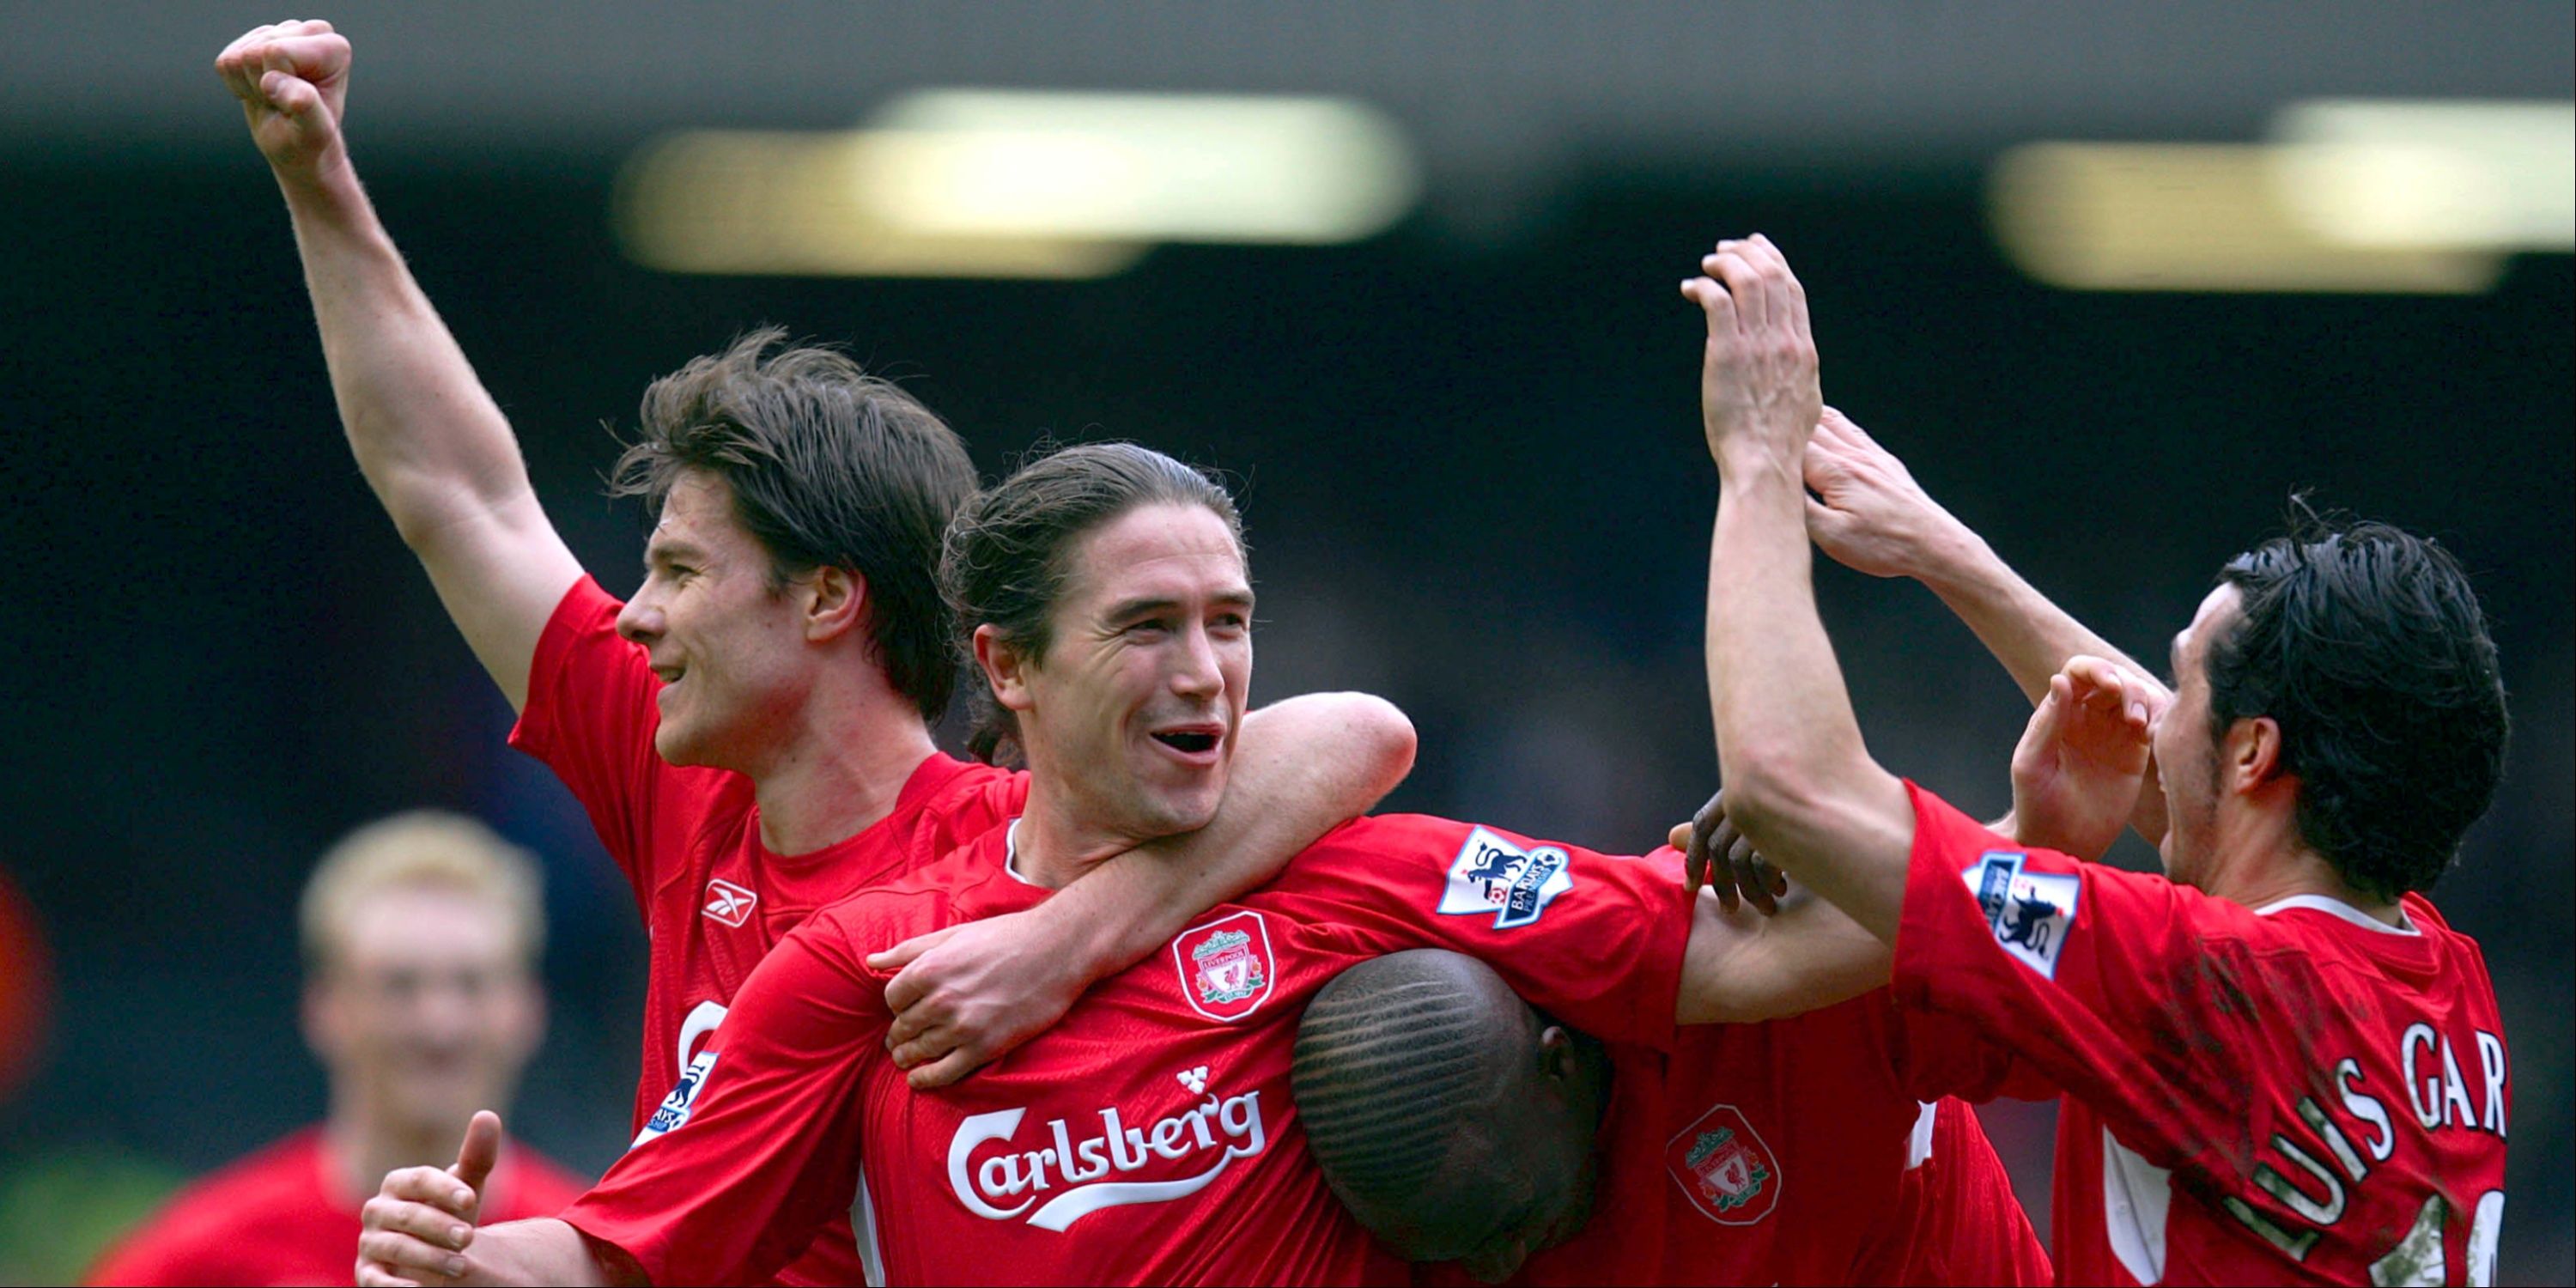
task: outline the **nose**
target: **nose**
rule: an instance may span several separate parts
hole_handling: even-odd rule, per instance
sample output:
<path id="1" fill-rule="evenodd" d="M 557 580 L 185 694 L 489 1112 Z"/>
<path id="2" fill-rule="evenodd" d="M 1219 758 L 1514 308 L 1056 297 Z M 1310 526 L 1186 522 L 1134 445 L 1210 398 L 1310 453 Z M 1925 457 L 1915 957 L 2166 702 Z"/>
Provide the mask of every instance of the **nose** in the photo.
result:
<path id="1" fill-rule="evenodd" d="M 616 621 L 617 632 L 623 638 L 639 644 L 649 644 L 662 633 L 663 621 L 658 604 L 646 598 L 650 592 L 649 587 L 641 590 L 620 609 Z"/>
<path id="2" fill-rule="evenodd" d="M 1184 633 L 1171 674 L 1171 686 L 1175 694 L 1201 700 L 1212 700 L 1223 695 L 1225 683 L 1215 644 L 1202 624 L 1195 624 Z"/>

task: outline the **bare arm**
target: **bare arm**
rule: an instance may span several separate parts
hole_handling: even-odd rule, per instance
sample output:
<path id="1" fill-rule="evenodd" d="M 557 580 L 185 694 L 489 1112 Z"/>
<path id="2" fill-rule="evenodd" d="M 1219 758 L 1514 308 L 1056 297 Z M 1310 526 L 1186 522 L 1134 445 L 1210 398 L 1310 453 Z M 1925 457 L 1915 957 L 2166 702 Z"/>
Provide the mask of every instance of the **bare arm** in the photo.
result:
<path id="1" fill-rule="evenodd" d="M 289 210 L 343 426 L 361 471 L 425 569 L 467 642 L 516 709 L 523 706 L 536 643 L 555 606 L 582 571 L 540 508 L 509 425 L 411 275 L 358 182 L 341 132 L 352 51 L 325 22 L 308 21 L 255 29 L 230 45 L 217 60 L 217 72 L 241 101 L 253 138 L 269 161 Z"/>
<path id="2" fill-rule="evenodd" d="M 1241 733 L 1225 796 L 1214 819 L 1199 831 L 1158 841 L 1107 862 L 1034 909 L 915 939 L 869 958 L 873 969 L 902 968 L 885 995 L 896 1016 L 888 1042 L 916 1088 L 946 1085 L 1053 1024 L 1093 981 L 1128 967 L 1156 950 L 1205 910 L 1270 880 L 1297 853 L 1337 825 L 1370 809 L 1410 771 L 1416 747 L 1412 725 L 1392 704 L 1365 694 L 1318 694 L 1289 699 L 1248 715 Z"/>
<path id="3" fill-rule="evenodd" d="M 1702 391 L 1705 433 L 1722 478 L 1711 553 L 1707 645 L 1714 723 L 1730 818 L 1774 864 L 1840 908 L 1882 943 L 1892 944 L 1901 911 L 1914 819 L 1905 788 L 1869 757 L 1813 598 L 1801 461 L 1821 408 L 1803 291 L 1767 239 L 1722 244 L 1683 289 L 1708 319 Z"/>
<path id="4" fill-rule="evenodd" d="M 2151 673 L 2054 604 L 2012 569 L 1978 535 L 1928 496 L 1900 460 L 1837 410 L 1825 408 L 1804 460 L 1804 482 L 1816 495 L 1806 503 L 1808 529 L 1816 544 L 1837 561 L 1872 576 L 1913 578 L 1932 590 L 1993 654 L 2035 707 L 2049 695 L 2051 678 L 2079 655 L 2106 659 L 2162 694 Z M 2163 798 L 2151 771 L 2129 823 L 2151 842 L 2160 840 L 2165 826 Z"/>
<path id="5" fill-rule="evenodd" d="M 1889 948 L 1832 905 L 1803 888 L 1793 891 L 1726 815 L 1722 792 L 1687 822 L 1673 828 L 1668 842 L 1685 853 L 1685 876 L 1693 890 L 1712 877 L 1714 890 L 1698 896 L 1675 1013 L 1678 1023 L 1754 1022 L 1794 1015 L 1844 1001 L 1888 982 L 1893 962 Z"/>

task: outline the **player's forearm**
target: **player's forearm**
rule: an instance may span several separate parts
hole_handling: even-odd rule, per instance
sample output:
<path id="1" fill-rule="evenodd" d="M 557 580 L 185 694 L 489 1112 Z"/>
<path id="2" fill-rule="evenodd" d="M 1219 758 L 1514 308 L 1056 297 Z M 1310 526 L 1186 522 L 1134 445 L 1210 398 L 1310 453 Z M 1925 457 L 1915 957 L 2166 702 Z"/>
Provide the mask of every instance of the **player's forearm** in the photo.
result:
<path id="1" fill-rule="evenodd" d="M 466 1282 L 518 1285 L 558 1285 L 599 1288 L 611 1285 L 640 1285 L 648 1282 L 621 1258 L 601 1258 L 575 1227 L 559 1219 L 545 1218 L 478 1227 L 466 1252 L 471 1270 Z"/>
<path id="2" fill-rule="evenodd" d="M 1156 841 L 1107 862 L 1036 909 L 1072 938 L 1093 979 L 1125 968 L 1153 951 L 1209 908 L 1272 880 L 1292 857 L 1339 824 L 1368 811 L 1410 772 L 1416 745 L 1413 726 L 1397 707 L 1369 694 L 1339 693 L 1300 696 L 1249 714 L 1239 734 L 1225 796 L 1212 822 L 1195 832 Z"/>
<path id="3" fill-rule="evenodd" d="M 450 529 L 534 498 L 513 432 L 403 261 L 352 170 L 341 164 L 308 181 L 281 178 L 343 427 L 358 464 L 405 538 L 418 550 L 433 545 Z"/>
<path id="4" fill-rule="evenodd" d="M 1904 885 L 1903 844 L 1889 857 L 1878 816 L 1889 812 L 1888 791 L 1911 827 L 1902 787 L 1870 761 L 1814 600 L 1801 477 L 1796 462 L 1743 453 L 1721 459 L 1721 496 L 1711 551 L 1707 652 L 1713 716 L 1729 816 L 1763 854 L 1836 904 L 1882 940 L 1893 940 Z M 1853 844 L 1854 833 L 1867 832 L 1870 844 Z"/>
<path id="5" fill-rule="evenodd" d="M 1751 1023 L 1800 1014 L 1844 1001 L 1888 983 L 1892 964 L 1891 949 L 1814 891 L 1798 886 L 1780 900 L 1777 914 L 1765 916 L 1748 907 L 1728 913 L 1713 895 L 1703 892 L 1697 900 L 1676 1012 L 1679 1023 Z"/>
<path id="6" fill-rule="evenodd" d="M 1966 624 L 2034 704 L 2046 695 L 2051 679 L 2072 656 L 2091 655 L 2114 661 L 2144 677 L 2151 673 L 2048 599 L 2007 564 L 1975 533 L 1959 528 L 1956 537 L 1937 543 L 1926 559 L 1920 579 Z"/>

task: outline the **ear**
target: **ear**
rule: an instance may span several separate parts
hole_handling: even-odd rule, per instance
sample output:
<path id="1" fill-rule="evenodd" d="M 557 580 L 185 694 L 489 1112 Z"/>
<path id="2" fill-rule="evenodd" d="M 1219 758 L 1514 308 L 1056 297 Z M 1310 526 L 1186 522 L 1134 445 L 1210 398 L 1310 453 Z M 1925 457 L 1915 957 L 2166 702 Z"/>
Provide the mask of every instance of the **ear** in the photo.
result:
<path id="1" fill-rule="evenodd" d="M 2269 716 L 2239 718 L 2229 730 L 2224 748 L 2225 764 L 2230 787 L 2240 794 L 2253 792 L 2284 778 L 2282 734 L 2277 721 Z"/>
<path id="2" fill-rule="evenodd" d="M 332 1065 L 347 1043 L 345 1018 L 342 1012 L 342 999 L 332 985 L 318 975 L 307 977 L 301 996 L 299 1010 L 300 1027 L 308 1047 L 324 1065 Z"/>
<path id="3" fill-rule="evenodd" d="M 856 628 L 861 621 L 865 602 L 866 581 L 863 577 L 849 569 L 826 565 L 817 568 L 805 578 L 804 633 L 809 642 L 823 642 L 838 638 Z"/>
<path id="4" fill-rule="evenodd" d="M 1566 1029 L 1558 1025 L 1546 1025 L 1538 1035 L 1538 1053 L 1540 1072 L 1544 1080 L 1557 1085 L 1573 1081 L 1579 1072 L 1577 1054 L 1573 1039 Z"/>
<path id="5" fill-rule="evenodd" d="M 997 627 L 987 623 L 977 627 L 972 638 L 974 656 L 985 676 L 998 703 L 1007 710 L 1023 713 L 1032 707 L 1033 701 L 1028 689 L 1027 672 L 1033 669 L 1028 659 L 1004 639 Z"/>

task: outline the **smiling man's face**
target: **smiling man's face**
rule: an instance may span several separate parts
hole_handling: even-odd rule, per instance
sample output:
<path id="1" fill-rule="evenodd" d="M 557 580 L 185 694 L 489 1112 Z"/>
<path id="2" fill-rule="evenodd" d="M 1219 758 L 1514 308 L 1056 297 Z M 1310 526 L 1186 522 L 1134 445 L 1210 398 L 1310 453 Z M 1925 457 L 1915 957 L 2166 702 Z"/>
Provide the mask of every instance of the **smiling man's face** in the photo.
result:
<path id="1" fill-rule="evenodd" d="M 1014 707 L 1032 771 L 1059 784 L 1074 812 L 1091 830 L 1139 841 L 1194 830 L 1212 819 L 1225 787 L 1237 730 L 1245 712 L 1250 671 L 1252 594 L 1242 552 L 1226 521 L 1202 505 L 1153 504 L 1133 509 L 1077 539 L 1045 654 L 1024 669 L 1025 695 Z"/>

